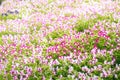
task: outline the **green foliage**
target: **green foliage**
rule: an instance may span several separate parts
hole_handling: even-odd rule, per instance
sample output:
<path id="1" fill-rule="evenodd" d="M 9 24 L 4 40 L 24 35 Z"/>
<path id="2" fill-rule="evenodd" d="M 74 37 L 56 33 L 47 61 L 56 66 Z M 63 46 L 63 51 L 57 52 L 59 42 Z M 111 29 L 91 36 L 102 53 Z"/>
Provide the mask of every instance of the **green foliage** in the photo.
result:
<path id="1" fill-rule="evenodd" d="M 87 52 L 89 52 L 93 49 L 95 42 L 95 40 L 97 36 L 91 37 L 89 36 L 88 40 L 87 38 L 87 43 L 84 44 L 84 47 Z"/>
<path id="2" fill-rule="evenodd" d="M 101 71 L 95 70 L 91 73 L 95 75 L 100 76 Z"/>
<path id="3" fill-rule="evenodd" d="M 117 71 L 116 73 L 118 77 L 116 78 L 115 79 L 115 80 L 119 80 L 120 78 L 120 71 Z"/>
<path id="4" fill-rule="evenodd" d="M 30 28 L 29 26 L 30 34 L 36 33 L 40 30 L 42 26 L 41 23 L 33 25 L 36 27 L 31 26 Z M 35 31 L 35 29 L 36 29 L 36 30 Z"/>
<path id="5" fill-rule="evenodd" d="M 109 36 L 111 40 L 108 40 L 108 44 L 109 43 L 106 47 L 107 51 L 108 50 L 112 48 L 115 48 L 117 45 L 116 39 L 117 37 L 115 33 L 112 32 L 107 35 Z M 112 45 L 112 46 L 111 47 L 111 45 Z"/>
<path id="6" fill-rule="evenodd" d="M 106 60 L 110 62 L 111 60 L 112 62 L 112 58 L 110 54 L 108 53 L 106 53 Z"/>
<path id="7" fill-rule="evenodd" d="M 46 38 L 49 40 L 51 37 L 53 39 L 62 37 L 64 34 L 69 34 L 67 30 L 66 31 L 58 29 L 59 30 L 56 30 L 47 35 Z"/>
<path id="8" fill-rule="evenodd" d="M 61 75 L 63 75 L 63 77 L 67 77 L 68 73 L 68 68 L 69 70 L 68 65 L 62 65 L 62 68 L 58 70 L 55 76 L 53 76 L 53 78 L 57 78 Z"/>
<path id="9" fill-rule="evenodd" d="M 4 80 L 4 78 L 2 74 L 0 74 L 0 80 Z"/>
<path id="10" fill-rule="evenodd" d="M 88 29 L 88 28 L 93 26 L 94 25 L 96 24 L 94 23 L 98 23 L 96 22 L 101 21 L 106 20 L 106 21 L 118 23 L 118 20 L 114 20 L 113 16 L 114 15 L 110 14 L 103 16 L 99 14 L 96 14 L 96 18 L 91 19 L 87 20 L 85 19 L 78 20 L 75 27 L 73 28 L 78 32 L 82 32 L 86 29 Z"/>
<path id="11" fill-rule="evenodd" d="M 54 53 L 56 54 L 51 53 L 50 55 L 51 55 L 53 59 L 57 59 L 59 57 L 58 54 Z"/>
<path id="12" fill-rule="evenodd" d="M 47 78 L 50 78 L 51 74 L 52 76 L 52 71 L 51 71 L 49 66 L 45 65 L 43 65 L 41 66 L 42 70 L 42 74 Z"/>
<path id="13" fill-rule="evenodd" d="M 0 6 L 1 4 L 1 3 L 5 0 L 0 0 Z"/>
<path id="14" fill-rule="evenodd" d="M 4 44 L 3 43 L 2 36 L 5 35 L 16 35 L 18 33 L 14 32 L 7 31 L 3 31 L 1 32 L 0 33 L 0 45 Z M 10 40 L 7 41 L 10 43 Z"/>
<path id="15" fill-rule="evenodd" d="M 5 20 L 5 21 L 10 19 L 15 20 L 13 19 L 18 19 L 19 17 L 16 13 L 16 15 L 7 14 L 7 16 L 2 16 L 1 14 L 0 19 L 1 20 Z"/>
<path id="16" fill-rule="evenodd" d="M 35 77 L 36 75 L 38 80 L 42 80 L 42 76 L 40 72 L 36 71 L 34 73 Z M 34 80 L 36 80 L 35 78 Z"/>
<path id="17" fill-rule="evenodd" d="M 38 39 L 35 39 L 31 41 L 32 44 L 37 45 L 38 43 Z"/>
<path id="18" fill-rule="evenodd" d="M 97 46 L 99 49 L 103 49 L 106 48 L 105 43 L 106 43 L 106 39 L 101 37 L 99 39 L 99 43 L 98 41 Z"/>
<path id="19" fill-rule="evenodd" d="M 9 72 L 11 70 L 12 66 L 12 62 L 11 58 L 8 64 L 7 63 L 6 71 Z"/>
<path id="20" fill-rule="evenodd" d="M 117 50 L 113 52 L 113 56 L 115 57 L 116 61 L 115 63 L 118 64 L 120 64 L 120 50 Z"/>
<path id="21" fill-rule="evenodd" d="M 108 77 L 103 78 L 103 80 L 114 80 L 113 77 L 113 75 L 109 75 Z"/>
<path id="22" fill-rule="evenodd" d="M 56 0 L 48 0 L 48 3 L 51 3 Z"/>
<path id="23" fill-rule="evenodd" d="M 88 28 L 90 23 L 89 22 L 91 21 L 87 20 L 89 21 L 85 20 L 79 20 L 77 23 L 77 24 L 74 29 L 78 32 L 81 32 L 82 30 L 82 32 L 86 29 Z"/>
<path id="24" fill-rule="evenodd" d="M 38 79 L 33 76 L 31 76 L 27 79 L 30 80 L 36 80 Z"/>
<path id="25" fill-rule="evenodd" d="M 65 4 L 61 4 L 57 6 L 59 7 L 58 8 L 62 9 L 63 8 L 67 5 Z"/>
<path id="26" fill-rule="evenodd" d="M 83 65 L 81 64 L 80 66 L 75 64 L 71 64 L 71 65 L 74 69 L 76 71 L 81 71 L 82 72 L 81 68 L 84 64 Z"/>
<path id="27" fill-rule="evenodd" d="M 63 77 L 67 77 L 68 73 L 68 70 L 64 68 L 65 69 L 59 70 L 57 71 L 57 75 L 63 75 Z"/>
<path id="28" fill-rule="evenodd" d="M 0 37 L 2 37 L 2 35 L 14 35 L 18 33 L 14 32 L 6 31 L 1 31 L 3 32 L 0 32 Z"/>
<path id="29" fill-rule="evenodd" d="M 67 13 L 66 12 L 65 17 L 69 17 L 73 15 L 72 13 Z"/>
<path id="30" fill-rule="evenodd" d="M 36 30 L 39 31 L 41 29 L 42 25 L 41 24 L 37 26 Z"/>
<path id="31" fill-rule="evenodd" d="M 2 37 L 0 37 L 0 45 L 4 44 L 3 43 Z"/>
<path id="32" fill-rule="evenodd" d="M 111 33 L 113 32 L 109 33 L 108 35 L 110 38 L 110 40 L 103 38 L 104 37 L 99 37 L 99 40 L 97 44 L 97 47 L 102 50 L 103 49 L 109 50 L 116 47 L 117 46 L 117 42 L 114 40 L 117 38 L 115 33 Z"/>
<path id="33" fill-rule="evenodd" d="M 100 55 L 97 56 L 98 62 L 103 63 L 104 63 L 104 62 L 106 59 L 104 56 Z"/>
<path id="34" fill-rule="evenodd" d="M 7 79 L 12 80 L 13 80 L 13 78 L 9 72 L 7 75 L 5 75 Z"/>

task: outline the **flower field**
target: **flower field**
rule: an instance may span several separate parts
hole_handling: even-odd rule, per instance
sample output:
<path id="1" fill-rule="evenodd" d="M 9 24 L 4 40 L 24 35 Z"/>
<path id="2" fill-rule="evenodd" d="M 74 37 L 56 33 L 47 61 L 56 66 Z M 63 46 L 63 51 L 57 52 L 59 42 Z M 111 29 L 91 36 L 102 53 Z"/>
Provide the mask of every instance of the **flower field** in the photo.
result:
<path id="1" fill-rule="evenodd" d="M 120 0 L 4 0 L 0 6 L 0 80 L 120 80 Z"/>

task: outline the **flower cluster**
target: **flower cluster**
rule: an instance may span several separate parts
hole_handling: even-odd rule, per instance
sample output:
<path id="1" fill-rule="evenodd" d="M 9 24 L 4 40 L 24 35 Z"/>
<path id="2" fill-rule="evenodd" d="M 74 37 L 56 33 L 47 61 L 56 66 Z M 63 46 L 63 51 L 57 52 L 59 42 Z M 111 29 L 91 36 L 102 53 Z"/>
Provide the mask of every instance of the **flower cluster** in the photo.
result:
<path id="1" fill-rule="evenodd" d="M 61 0 L 63 1 L 57 0 L 5 0 L 0 6 L 0 14 L 1 12 L 0 19 L 0 80 L 58 80 L 56 79 L 65 80 L 114 80 L 112 79 L 119 80 L 120 78 L 120 24 L 120 20 L 119 16 L 120 12 L 119 1 L 105 0 Z"/>

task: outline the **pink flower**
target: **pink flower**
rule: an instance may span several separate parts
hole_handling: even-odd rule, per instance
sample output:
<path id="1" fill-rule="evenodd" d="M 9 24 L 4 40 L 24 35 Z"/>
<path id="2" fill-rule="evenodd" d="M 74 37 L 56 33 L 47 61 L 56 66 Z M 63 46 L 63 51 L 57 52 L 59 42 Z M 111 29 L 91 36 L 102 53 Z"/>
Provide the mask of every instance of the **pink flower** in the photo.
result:
<path id="1" fill-rule="evenodd" d="M 49 47 L 46 52 L 48 53 L 52 51 L 51 50 Z"/>
<path id="2" fill-rule="evenodd" d="M 17 76 L 15 76 L 14 75 L 13 80 L 18 80 Z"/>
<path id="3" fill-rule="evenodd" d="M 60 47 L 65 47 L 66 43 L 65 41 L 62 41 L 60 45 L 62 46 Z"/>
<path id="4" fill-rule="evenodd" d="M 22 49 L 18 51 L 20 52 L 18 53 L 22 53 Z"/>
<path id="5" fill-rule="evenodd" d="M 76 53 L 78 51 L 75 49 L 72 50 Z"/>
<path id="6" fill-rule="evenodd" d="M 74 42 L 74 45 L 77 46 L 80 44 L 78 42 Z"/>
<path id="7" fill-rule="evenodd" d="M 0 70 L 4 69 L 4 65 L 2 64 L 0 64 Z"/>
<path id="8" fill-rule="evenodd" d="M 102 65 L 98 65 L 98 69 L 102 69 Z"/>
<path id="9" fill-rule="evenodd" d="M 28 48 L 30 47 L 25 44 L 21 44 L 20 48 L 21 46 L 21 49 L 30 49 Z"/>
<path id="10" fill-rule="evenodd" d="M 43 75 L 42 80 L 46 80 L 45 75 L 44 77 Z"/>
<path id="11" fill-rule="evenodd" d="M 11 75 L 16 75 L 17 73 L 17 71 L 13 69 L 10 71 Z"/>
<path id="12" fill-rule="evenodd" d="M 52 56 L 48 56 L 45 58 L 50 59 L 52 58 Z"/>
<path id="13" fill-rule="evenodd" d="M 14 54 L 16 51 L 14 48 L 11 52 L 11 54 Z"/>
<path id="14" fill-rule="evenodd" d="M 40 73 L 42 70 L 42 68 L 37 68 L 37 69 Z"/>
<path id="15" fill-rule="evenodd" d="M 26 71 L 28 75 L 31 75 L 32 73 L 32 68 L 27 68 Z"/>
<path id="16" fill-rule="evenodd" d="M 96 54 L 97 52 L 97 47 L 95 46 L 91 51 L 92 54 Z"/>
<path id="17" fill-rule="evenodd" d="M 108 75 L 106 71 L 104 69 L 103 71 L 103 77 L 107 77 Z"/>
<path id="18" fill-rule="evenodd" d="M 99 40 L 99 39 L 98 37 L 95 41 L 97 44 Z"/>
<path id="19" fill-rule="evenodd" d="M 103 50 L 101 50 L 102 55 L 105 55 L 106 51 L 105 49 Z"/>
<path id="20" fill-rule="evenodd" d="M 103 31 L 99 31 L 98 34 L 100 37 L 105 37 L 103 38 L 109 39 L 109 36 L 107 36 L 107 32 Z"/>

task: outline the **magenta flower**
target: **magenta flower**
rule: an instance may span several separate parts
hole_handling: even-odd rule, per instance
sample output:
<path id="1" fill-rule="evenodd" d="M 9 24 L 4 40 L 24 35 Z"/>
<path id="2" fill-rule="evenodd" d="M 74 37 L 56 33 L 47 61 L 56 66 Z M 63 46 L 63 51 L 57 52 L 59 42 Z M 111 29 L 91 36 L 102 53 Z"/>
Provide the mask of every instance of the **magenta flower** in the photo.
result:
<path id="1" fill-rule="evenodd" d="M 98 34 L 100 37 L 105 37 L 103 38 L 109 39 L 109 36 L 107 36 L 107 32 L 105 31 L 99 31 Z"/>
<path id="2" fill-rule="evenodd" d="M 63 41 L 60 43 L 61 47 L 65 47 L 66 43 L 67 42 Z"/>

